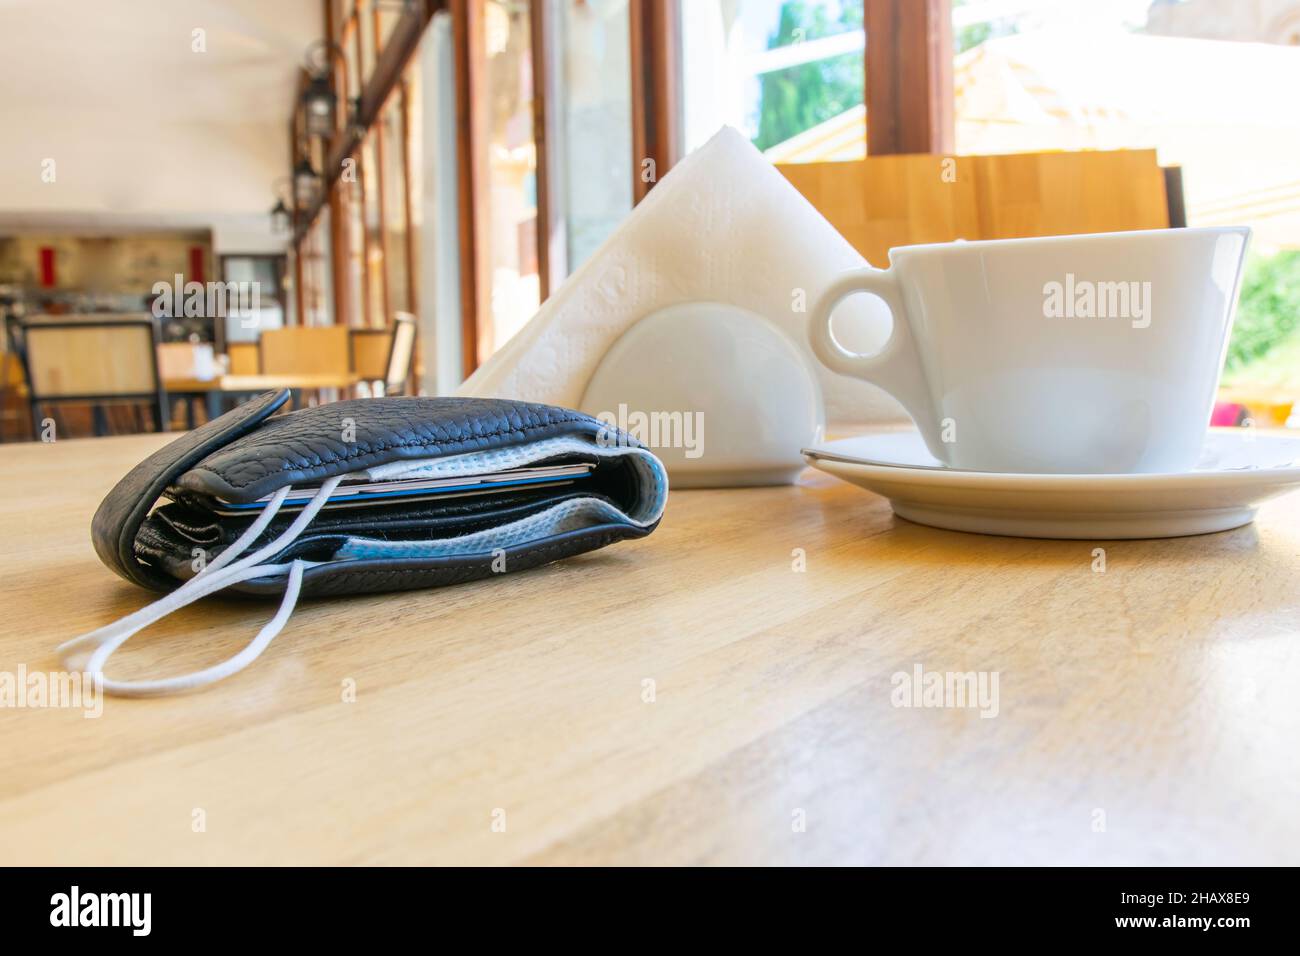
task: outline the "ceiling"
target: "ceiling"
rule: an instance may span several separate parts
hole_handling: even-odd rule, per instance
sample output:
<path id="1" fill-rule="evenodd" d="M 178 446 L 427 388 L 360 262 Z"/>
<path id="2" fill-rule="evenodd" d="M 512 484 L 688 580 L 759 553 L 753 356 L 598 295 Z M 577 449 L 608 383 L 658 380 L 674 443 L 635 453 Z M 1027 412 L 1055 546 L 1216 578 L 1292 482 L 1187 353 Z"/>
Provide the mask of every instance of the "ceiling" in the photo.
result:
<path id="1" fill-rule="evenodd" d="M 146 126 L 152 117 L 183 118 L 224 123 L 287 121 L 305 48 L 323 33 L 321 0 L 0 0 L 0 102 L 71 113 L 103 112 Z M 194 30 L 202 30 L 203 52 L 195 52 Z"/>

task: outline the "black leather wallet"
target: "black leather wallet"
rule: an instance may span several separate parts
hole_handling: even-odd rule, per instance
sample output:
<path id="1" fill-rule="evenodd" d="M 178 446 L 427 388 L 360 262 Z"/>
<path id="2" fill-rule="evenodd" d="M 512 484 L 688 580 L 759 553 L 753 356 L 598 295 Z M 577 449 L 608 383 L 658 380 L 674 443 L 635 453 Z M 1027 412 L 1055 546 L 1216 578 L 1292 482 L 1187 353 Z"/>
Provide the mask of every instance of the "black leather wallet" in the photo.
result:
<path id="1" fill-rule="evenodd" d="M 168 593 L 146 608 L 59 647 L 67 665 L 92 675 L 109 692 L 135 696 L 162 694 L 212 683 L 241 669 L 254 659 L 285 624 L 299 595 L 349 594 L 447 585 L 529 568 L 653 532 L 667 502 L 667 474 L 655 455 L 623 432 L 577 411 L 515 401 L 449 398 L 392 398 L 345 401 L 274 416 L 289 397 L 284 390 L 264 394 L 169 444 L 135 467 L 105 498 L 91 523 L 95 550 L 110 568 L 133 583 Z M 243 651 L 218 665 L 180 677 L 128 682 L 110 681 L 102 674 L 107 658 L 133 634 L 177 609 L 210 594 L 227 591 L 282 596 L 281 609 Z"/>
<path id="2" fill-rule="evenodd" d="M 230 505 L 250 505 L 286 487 L 315 487 L 340 476 L 424 474 L 470 478 L 517 467 L 574 463 L 591 465 L 590 475 L 578 481 L 532 485 L 323 510 L 284 549 L 264 556 L 264 564 L 281 565 L 296 558 L 304 560 L 302 594 L 338 594 L 420 588 L 468 581 L 503 570 L 520 570 L 648 534 L 657 526 L 666 495 L 667 474 L 656 458 L 631 437 L 585 414 L 561 408 L 506 400 L 407 397 L 342 401 L 272 417 L 289 396 L 282 391 L 264 394 L 171 443 L 135 467 L 106 497 L 92 521 L 94 545 L 103 562 L 126 579 L 155 590 L 169 590 L 192 576 L 247 531 L 259 512 L 232 515 Z M 233 591 L 278 595 L 284 591 L 284 571 L 230 585 Z M 257 540 L 269 540 L 290 526 L 296 513 L 279 513 Z M 171 500 L 150 513 L 160 496 Z"/>

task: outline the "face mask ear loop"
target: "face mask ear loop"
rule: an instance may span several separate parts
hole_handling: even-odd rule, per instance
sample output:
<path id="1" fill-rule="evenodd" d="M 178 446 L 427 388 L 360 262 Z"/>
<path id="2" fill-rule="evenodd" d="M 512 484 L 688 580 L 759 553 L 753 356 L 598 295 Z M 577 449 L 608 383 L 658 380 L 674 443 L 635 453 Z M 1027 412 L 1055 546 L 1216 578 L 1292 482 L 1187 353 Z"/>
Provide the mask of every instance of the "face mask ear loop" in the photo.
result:
<path id="1" fill-rule="evenodd" d="M 212 574 L 243 553 L 273 520 L 290 491 L 291 487 L 285 487 L 276 492 L 266 507 L 249 528 L 228 548 L 219 555 L 192 579 L 166 597 L 150 604 L 110 624 L 72 639 L 58 646 L 57 651 L 66 659 L 68 651 L 83 645 L 97 645 L 110 635 L 119 633 L 121 629 L 138 624 L 137 631 L 157 619 L 156 614 L 160 604 L 178 593 L 193 589 L 193 581 Z"/>
<path id="2" fill-rule="evenodd" d="M 254 523 L 239 539 L 201 572 L 171 593 L 146 607 L 111 624 L 64 643 L 58 649 L 67 667 L 79 671 L 70 660 L 70 652 L 87 644 L 97 645 L 83 669 L 103 680 L 104 691 L 125 696 L 148 696 L 165 694 L 208 684 L 237 672 L 252 662 L 281 630 L 291 614 L 300 590 L 304 563 L 298 559 L 288 565 L 260 565 L 258 561 L 283 550 L 301 535 L 343 479 L 341 475 L 326 481 L 285 531 L 252 554 L 230 564 L 269 524 L 291 489 L 281 489 Z M 190 674 L 152 681 L 120 682 L 107 679 L 102 672 L 106 661 L 123 643 L 140 630 L 198 599 L 237 583 L 287 571 L 288 575 L 285 596 L 276 615 L 241 652 L 220 664 Z"/>
<path id="3" fill-rule="evenodd" d="M 292 489 L 287 486 L 278 490 L 252 524 L 225 550 L 201 569 L 196 576 L 211 574 L 227 565 L 245 552 L 260 536 L 278 512 Z"/>
<path id="4" fill-rule="evenodd" d="M 286 589 L 277 613 L 258 633 L 252 641 L 236 654 L 222 662 L 204 669 L 169 678 L 135 681 L 117 681 L 103 676 L 103 665 L 120 644 L 104 643 L 92 656 L 85 669 L 88 673 L 99 675 L 103 692 L 117 696 L 137 698 L 168 695 L 206 686 L 239 672 L 253 662 L 280 632 L 288 621 L 295 607 L 300 591 L 304 567 L 303 560 L 295 560 L 288 565 L 259 565 L 244 569 L 232 580 L 226 581 L 227 585 L 288 569 Z"/>
<path id="5" fill-rule="evenodd" d="M 311 522 L 343 479 L 342 475 L 325 480 L 315 495 L 297 516 L 292 524 L 275 539 L 254 553 L 226 567 L 219 569 L 218 575 L 233 574 L 236 570 L 252 566 L 264 558 L 271 556 L 281 551 L 299 537 Z M 241 539 L 248 536 L 247 531 Z"/>

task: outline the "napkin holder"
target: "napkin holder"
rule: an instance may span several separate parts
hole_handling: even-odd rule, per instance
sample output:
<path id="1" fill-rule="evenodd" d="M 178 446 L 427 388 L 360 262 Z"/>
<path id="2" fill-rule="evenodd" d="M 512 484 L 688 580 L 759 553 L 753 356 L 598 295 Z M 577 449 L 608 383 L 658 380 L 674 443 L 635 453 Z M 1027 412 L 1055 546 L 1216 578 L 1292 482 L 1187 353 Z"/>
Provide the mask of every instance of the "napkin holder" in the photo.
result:
<path id="1" fill-rule="evenodd" d="M 657 310 L 631 324 L 606 351 L 587 384 L 578 408 L 646 443 L 666 465 L 673 488 L 791 484 L 806 465 L 799 450 L 824 439 L 825 412 L 817 375 L 804 353 L 778 326 L 754 312 L 727 303 L 689 302 Z"/>

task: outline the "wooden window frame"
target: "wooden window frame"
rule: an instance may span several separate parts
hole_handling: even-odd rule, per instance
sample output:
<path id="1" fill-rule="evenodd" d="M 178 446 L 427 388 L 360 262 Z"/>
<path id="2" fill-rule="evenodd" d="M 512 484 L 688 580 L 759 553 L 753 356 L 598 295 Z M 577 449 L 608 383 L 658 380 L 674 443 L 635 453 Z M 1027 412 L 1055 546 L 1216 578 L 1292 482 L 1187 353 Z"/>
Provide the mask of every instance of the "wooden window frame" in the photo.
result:
<path id="1" fill-rule="evenodd" d="M 480 168 L 477 145 L 486 135 L 477 113 L 471 106 L 472 98 L 484 84 L 483 61 L 472 52 L 482 48 L 483 21 L 477 0 L 450 0 L 454 54 L 454 69 L 456 88 L 457 161 L 459 226 L 459 262 L 460 278 L 462 373 L 467 376 L 478 366 L 479 329 L 478 314 L 486 258 L 479 254 L 478 239 L 487 234 L 485 211 L 477 200 L 479 186 L 485 179 L 485 170 Z"/>
<path id="2" fill-rule="evenodd" d="M 363 300 L 361 315 L 353 315 L 353 306 L 356 299 L 353 288 L 354 278 L 351 266 L 353 258 L 350 197 L 345 197 L 342 181 L 336 181 L 329 192 L 333 254 L 331 259 L 334 276 L 334 323 L 352 327 L 368 322 L 367 305 Z M 342 54 L 333 58 L 335 86 L 339 96 L 334 137 L 338 137 L 349 121 L 351 87 L 346 48 L 349 40 L 359 41 L 359 27 L 356 4 L 350 0 L 325 0 L 326 37 L 338 46 Z M 358 48 L 356 63 L 360 69 L 360 52 Z M 340 19 L 336 18 L 341 10 L 347 10 Z M 362 78 L 358 76 L 358 86 Z"/>
<path id="3" fill-rule="evenodd" d="M 295 197 L 294 235 L 291 244 L 294 260 L 295 311 L 299 325 L 305 320 L 302 256 L 305 238 L 325 207 L 331 210 L 331 267 L 334 274 L 335 324 L 339 324 L 340 304 L 351 300 L 339 294 L 340 289 L 346 291 L 346 280 L 339 279 L 347 257 L 335 254 L 347 250 L 346 234 L 335 221 L 347 222 L 345 216 L 340 214 L 337 187 L 345 159 L 354 158 L 361 167 L 361 144 L 367 134 L 379 137 L 376 146 L 376 181 L 380 189 L 381 241 L 386 241 L 382 216 L 386 213 L 382 185 L 382 138 L 377 127 L 389 97 L 403 81 L 403 73 L 414 59 L 421 39 L 434 14 L 454 4 L 455 0 L 414 0 L 381 47 L 378 35 L 378 10 L 372 0 L 369 7 L 376 39 L 375 62 L 370 75 L 360 77 L 360 97 L 353 124 L 345 88 L 340 113 L 344 118 L 327 144 L 308 143 L 307 152 L 300 148 L 305 141 L 299 102 L 307 74 L 302 70 L 290 124 L 290 173 L 304 155 L 320 152 L 321 160 L 315 164 L 321 176 L 319 195 L 308 208 L 299 208 Z M 363 228 L 363 255 L 367 268 L 363 269 L 363 315 L 367 326 L 373 325 L 368 263 L 370 250 L 368 233 Z M 407 249 L 404 256 L 409 270 L 414 263 L 413 236 L 410 229 L 409 149 L 402 160 L 407 186 Z M 342 37 L 342 25 L 336 30 L 330 0 L 322 0 L 328 40 L 337 43 Z M 362 25 L 358 17 L 356 32 L 358 68 L 364 66 Z M 385 314 L 389 311 L 386 273 L 381 276 Z M 417 274 L 410 270 L 411 300 L 415 303 Z M 362 11 L 354 2 L 349 18 L 357 18 Z M 362 181 L 360 193 L 364 216 L 365 189 Z M 409 120 L 403 117 L 403 133 L 409 132 Z M 387 267 L 386 249 L 381 248 L 381 255 Z"/>
<path id="4" fill-rule="evenodd" d="M 633 203 L 638 204 L 681 157 L 682 143 L 681 105 L 680 0 L 629 0 L 629 19 L 633 140 Z M 643 172 L 643 164 L 652 161 L 653 176 L 647 179 Z"/>
<path id="5" fill-rule="evenodd" d="M 559 68 L 555 43 L 556 0 L 532 0 L 530 7 L 530 29 L 533 93 L 533 131 L 537 160 L 536 181 L 537 203 L 537 242 L 540 294 L 543 303 L 568 275 L 566 217 L 561 198 L 563 193 L 558 184 L 559 168 L 551 159 L 552 145 L 560 134 L 558 111 L 550 107 L 559 101 Z"/>
<path id="6" fill-rule="evenodd" d="M 410 87 L 404 78 L 401 84 L 401 130 L 399 139 L 402 146 L 402 166 L 404 183 L 403 196 L 403 210 L 405 218 L 404 242 L 408 277 L 407 282 L 407 298 L 408 312 L 418 315 L 419 305 L 418 259 L 411 192 L 411 171 L 412 161 L 411 148 Z"/>
<path id="7" fill-rule="evenodd" d="M 367 128 L 367 136 L 373 136 L 373 153 L 375 161 L 374 182 L 377 188 L 379 253 L 382 264 L 379 275 L 383 313 L 377 326 L 383 327 L 392 313 L 388 273 L 389 258 L 387 216 L 388 195 L 385 185 L 385 144 L 382 132 L 383 115 L 393 90 L 390 90 L 378 107 L 373 125 Z M 368 8 L 371 34 L 373 38 L 377 73 L 384 46 L 380 33 L 380 18 L 377 0 L 369 0 Z M 373 323 L 373 314 L 370 318 Z"/>
<path id="8" fill-rule="evenodd" d="M 951 0 L 864 0 L 864 27 L 867 34 L 865 92 L 867 119 L 867 155 L 910 153 L 951 154 L 955 141 L 953 74 L 953 45 Z"/>
<path id="9" fill-rule="evenodd" d="M 361 141 L 358 141 L 349 157 L 353 159 L 357 171 L 356 190 L 361 220 L 362 267 L 361 272 L 362 323 L 364 327 L 374 326 L 374 317 L 372 313 L 372 291 L 369 264 L 371 252 L 371 241 L 365 218 L 366 189 Z M 358 90 L 364 85 L 364 76 L 362 75 L 363 49 L 362 27 L 359 14 L 359 7 L 354 3 L 351 18 L 355 28 L 354 40 L 359 77 Z"/>
<path id="10" fill-rule="evenodd" d="M 454 0 L 451 4 L 457 87 L 458 160 L 460 228 L 462 370 L 467 375 L 480 365 L 484 310 L 491 302 L 490 258 L 480 240 L 488 236 L 489 199 L 486 193 L 488 172 L 481 145 L 488 139 L 485 110 L 475 107 L 477 93 L 485 87 L 482 0 Z M 564 221 L 556 179 L 560 172 L 551 161 L 550 145 L 559 119 L 550 107 L 557 87 L 553 38 L 557 9 L 553 0 L 530 0 L 528 25 L 532 82 L 532 134 L 536 158 L 536 211 L 534 231 L 539 283 L 539 301 L 543 303 L 567 275 L 567 243 L 564 236 Z"/>
<path id="11" fill-rule="evenodd" d="M 345 66 L 340 128 L 323 150 L 321 195 L 310 209 L 295 209 L 295 310 L 301 324 L 306 306 L 302 292 L 302 241 L 324 205 L 331 206 L 336 317 L 351 310 L 348 280 L 348 219 L 335 186 L 344 158 L 364 164 L 361 143 L 366 135 L 376 135 L 373 188 L 379 192 L 381 276 L 384 316 L 375 317 L 369 263 L 373 250 L 369 229 L 362 228 L 362 325 L 368 327 L 387 324 L 391 311 L 388 269 L 387 203 L 384 138 L 377 127 L 392 96 L 401 96 L 406 262 L 413 304 L 418 301 L 418 264 L 412 228 L 410 106 L 402 77 L 434 12 L 451 13 L 456 91 L 462 367 L 466 376 L 479 365 L 480 313 L 490 294 L 489 257 L 479 243 L 487 237 L 486 168 L 479 147 L 487 135 L 485 119 L 472 105 L 484 85 L 482 0 L 418 0 L 385 40 L 379 36 L 379 10 L 373 0 L 365 10 L 352 0 L 336 25 L 333 2 L 323 0 L 330 39 L 355 44 L 358 70 L 364 70 L 363 18 L 368 12 L 376 46 L 372 73 L 359 76 L 358 126 L 349 123 Z M 953 145 L 951 0 L 864 0 L 864 29 L 868 37 L 864 99 L 868 110 L 868 153 L 951 152 Z M 680 0 L 628 0 L 633 154 L 633 202 L 639 203 L 682 156 Z M 533 135 L 537 153 L 537 249 L 541 298 L 545 301 L 567 274 L 565 214 L 552 145 L 559 132 L 557 59 L 555 53 L 558 0 L 532 0 L 529 22 L 533 76 Z M 300 159 L 301 127 L 297 109 L 291 122 L 291 167 Z M 367 192 L 364 174 L 355 190 L 364 215 Z M 654 176 L 648 179 L 641 174 L 646 160 L 653 161 Z"/>
<path id="12" fill-rule="evenodd" d="M 482 0 L 451 0 L 457 100 L 462 364 L 467 375 L 479 365 L 482 310 L 491 288 L 486 255 L 479 241 L 487 235 L 485 190 L 487 173 L 478 147 L 487 135 L 479 112 L 471 107 L 484 84 L 483 60 L 477 53 L 483 41 Z M 634 205 L 677 162 L 681 153 L 680 68 L 680 0 L 628 0 L 632 111 L 633 167 L 630 171 Z M 564 208 L 551 146 L 559 132 L 560 117 L 557 110 L 558 74 L 555 42 L 558 10 L 555 0 L 532 0 L 530 7 L 530 35 L 533 81 L 533 136 L 537 157 L 537 215 L 535 224 L 541 301 L 545 301 L 568 275 L 568 256 Z M 642 175 L 642 162 L 653 159 L 655 176 L 647 181 Z"/>

